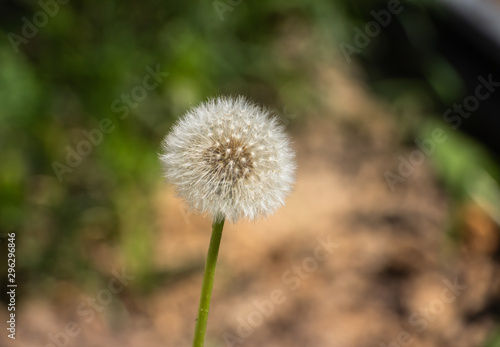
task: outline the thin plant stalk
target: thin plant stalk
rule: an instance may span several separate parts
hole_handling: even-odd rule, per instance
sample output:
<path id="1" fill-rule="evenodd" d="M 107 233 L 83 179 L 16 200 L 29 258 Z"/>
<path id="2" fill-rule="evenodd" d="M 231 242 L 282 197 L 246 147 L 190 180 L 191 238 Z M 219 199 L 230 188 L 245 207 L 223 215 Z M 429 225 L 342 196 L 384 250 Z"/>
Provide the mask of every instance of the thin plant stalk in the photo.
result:
<path id="1" fill-rule="evenodd" d="M 198 317 L 196 323 L 195 334 L 193 343 L 193 347 L 203 347 L 210 304 L 211 296 L 219 249 L 224 223 L 224 219 L 220 220 L 221 221 L 214 220 L 212 227 L 212 231 L 205 268 L 199 306 L 198 313 Z"/>

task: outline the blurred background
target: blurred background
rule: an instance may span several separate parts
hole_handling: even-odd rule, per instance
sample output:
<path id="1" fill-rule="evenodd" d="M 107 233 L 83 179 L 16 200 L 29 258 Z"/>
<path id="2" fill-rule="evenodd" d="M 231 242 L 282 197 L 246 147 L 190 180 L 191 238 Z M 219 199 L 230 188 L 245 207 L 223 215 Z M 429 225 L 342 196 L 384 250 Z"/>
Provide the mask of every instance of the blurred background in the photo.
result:
<path id="1" fill-rule="evenodd" d="M 500 346 L 497 324 L 500 314 L 500 165 L 500 2 L 492 0 L 460 1 L 271 1 L 256 3 L 240 0 L 197 2 L 43 0 L 39 1 L 7 0 L 0 3 L 0 247 L 1 321 L 8 321 L 7 234 L 16 232 L 16 340 L 8 339 L 7 322 L 0 330 L 0 346 L 153 346 L 186 346 L 191 344 L 211 220 L 190 212 L 163 178 L 157 157 L 161 141 L 177 118 L 192 106 L 220 94 L 242 94 L 274 110 L 293 137 L 299 165 L 296 189 L 284 208 L 268 220 L 225 225 L 207 333 L 207 346 Z"/>

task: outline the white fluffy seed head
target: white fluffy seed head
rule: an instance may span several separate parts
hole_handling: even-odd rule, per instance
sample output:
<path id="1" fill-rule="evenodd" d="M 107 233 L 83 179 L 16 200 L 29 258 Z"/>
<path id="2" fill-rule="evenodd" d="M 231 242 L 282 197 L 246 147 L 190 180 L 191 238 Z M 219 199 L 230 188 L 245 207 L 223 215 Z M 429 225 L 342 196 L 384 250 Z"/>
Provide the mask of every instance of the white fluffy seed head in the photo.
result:
<path id="1" fill-rule="evenodd" d="M 295 156 L 288 137 L 276 118 L 271 116 L 270 112 L 250 102 L 243 97 L 220 97 L 208 101 L 188 111 L 174 126 L 162 143 L 163 152 L 160 156 L 168 180 L 175 185 L 179 196 L 186 200 L 191 209 L 210 214 L 217 220 L 224 218 L 234 222 L 241 218 L 253 219 L 270 215 L 283 205 L 286 197 L 291 191 L 295 180 Z"/>

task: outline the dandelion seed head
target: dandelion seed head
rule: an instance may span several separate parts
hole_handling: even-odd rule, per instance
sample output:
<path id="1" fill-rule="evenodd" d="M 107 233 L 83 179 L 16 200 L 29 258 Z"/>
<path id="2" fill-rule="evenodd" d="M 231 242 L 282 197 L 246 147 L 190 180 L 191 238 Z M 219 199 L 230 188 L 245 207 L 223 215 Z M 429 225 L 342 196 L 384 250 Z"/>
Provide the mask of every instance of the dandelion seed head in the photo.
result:
<path id="1" fill-rule="evenodd" d="M 174 126 L 172 130 L 163 140 L 160 158 L 163 164 L 166 178 L 175 185 L 178 195 L 186 201 L 190 208 L 199 212 L 211 214 L 216 219 L 225 218 L 235 223 L 240 218 L 253 219 L 270 215 L 283 205 L 286 197 L 291 192 L 295 179 L 295 155 L 284 129 L 269 111 L 250 102 L 243 97 L 220 97 L 208 101 L 188 111 Z"/>

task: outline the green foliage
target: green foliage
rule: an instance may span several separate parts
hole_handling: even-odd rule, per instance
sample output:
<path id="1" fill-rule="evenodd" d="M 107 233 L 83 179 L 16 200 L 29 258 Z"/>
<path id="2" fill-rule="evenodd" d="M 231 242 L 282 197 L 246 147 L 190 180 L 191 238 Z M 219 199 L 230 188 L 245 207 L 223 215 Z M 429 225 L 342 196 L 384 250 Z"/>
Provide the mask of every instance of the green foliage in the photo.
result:
<path id="1" fill-rule="evenodd" d="M 500 347 L 500 330 L 495 331 L 486 342 L 484 345 L 484 347 Z"/>

